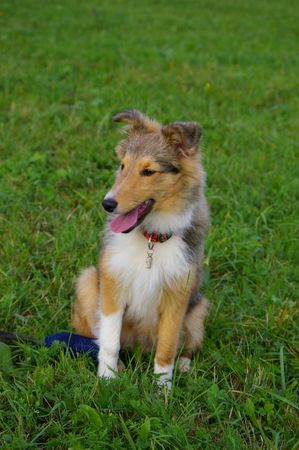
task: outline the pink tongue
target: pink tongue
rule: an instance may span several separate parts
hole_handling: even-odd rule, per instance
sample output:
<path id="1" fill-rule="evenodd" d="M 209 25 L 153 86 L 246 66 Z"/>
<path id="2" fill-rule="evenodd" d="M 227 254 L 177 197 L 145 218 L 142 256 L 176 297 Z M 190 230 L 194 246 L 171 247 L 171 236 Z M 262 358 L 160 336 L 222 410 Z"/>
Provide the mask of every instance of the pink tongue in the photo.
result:
<path id="1" fill-rule="evenodd" d="M 122 215 L 121 214 L 117 216 L 110 222 L 109 226 L 112 231 L 118 233 L 124 232 L 135 226 L 138 220 L 138 208 L 137 208 L 132 211 L 126 214 Z"/>

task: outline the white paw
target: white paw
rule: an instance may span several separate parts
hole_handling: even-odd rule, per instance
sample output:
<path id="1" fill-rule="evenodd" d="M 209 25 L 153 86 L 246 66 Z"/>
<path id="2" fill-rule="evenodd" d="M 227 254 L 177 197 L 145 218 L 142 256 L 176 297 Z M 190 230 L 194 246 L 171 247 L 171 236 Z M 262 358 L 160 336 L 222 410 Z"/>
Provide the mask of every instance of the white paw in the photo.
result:
<path id="1" fill-rule="evenodd" d="M 116 377 L 117 369 L 112 369 L 111 367 L 104 363 L 100 362 L 98 367 L 98 371 L 97 373 L 99 377 L 111 378 L 115 378 Z"/>
<path id="2" fill-rule="evenodd" d="M 180 372 L 185 373 L 190 371 L 191 367 L 191 359 L 187 357 L 183 356 L 179 358 L 179 368 Z"/>
<path id="3" fill-rule="evenodd" d="M 157 379 L 157 383 L 160 387 L 164 387 L 168 390 L 171 390 L 172 386 L 172 380 L 173 368 L 174 368 L 173 364 L 169 365 L 165 365 L 164 367 L 160 366 L 159 364 L 155 362 L 154 371 L 155 374 L 160 376 Z"/>
<path id="4" fill-rule="evenodd" d="M 172 381 L 169 379 L 163 378 L 162 374 L 158 379 L 157 382 L 158 386 L 162 389 L 166 389 L 164 390 L 169 391 L 172 389 Z"/>

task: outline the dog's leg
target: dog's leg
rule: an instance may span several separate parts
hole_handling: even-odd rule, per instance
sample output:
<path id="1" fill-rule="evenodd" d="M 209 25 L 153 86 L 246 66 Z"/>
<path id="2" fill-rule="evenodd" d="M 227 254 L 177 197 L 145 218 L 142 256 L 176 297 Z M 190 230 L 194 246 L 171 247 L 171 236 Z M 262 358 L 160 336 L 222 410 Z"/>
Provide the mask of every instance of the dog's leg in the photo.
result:
<path id="1" fill-rule="evenodd" d="M 175 283 L 172 288 L 165 288 L 162 297 L 160 312 L 160 317 L 158 329 L 158 340 L 155 361 L 154 373 L 160 375 L 159 380 L 159 384 L 166 384 L 168 388 L 171 388 L 171 382 L 176 354 L 180 335 L 188 301 L 190 294 L 190 290 L 186 286 L 186 280 L 184 279 L 179 283 Z"/>
<path id="2" fill-rule="evenodd" d="M 97 269 L 94 267 L 89 267 L 82 271 L 76 282 L 76 299 L 73 307 L 72 316 L 72 323 L 77 333 L 90 337 L 95 337 L 94 332 L 94 328 L 96 324 L 96 312 L 99 307 L 99 277 Z"/>
<path id="3" fill-rule="evenodd" d="M 181 372 L 188 372 L 191 367 L 191 359 L 192 355 L 195 351 L 201 347 L 204 335 L 204 320 L 208 313 L 209 307 L 209 302 L 205 297 L 201 297 L 197 304 L 186 314 L 183 327 L 184 329 L 184 344 L 185 350 L 179 360 L 179 368 Z"/>
<path id="4" fill-rule="evenodd" d="M 98 329 L 99 331 L 99 354 L 98 359 L 99 363 L 98 368 L 98 376 L 110 378 L 115 376 L 118 368 L 118 358 L 120 347 L 120 337 L 122 324 L 123 308 L 119 301 L 118 297 L 117 280 L 110 276 L 105 270 L 101 268 L 100 302 L 100 321 Z"/>

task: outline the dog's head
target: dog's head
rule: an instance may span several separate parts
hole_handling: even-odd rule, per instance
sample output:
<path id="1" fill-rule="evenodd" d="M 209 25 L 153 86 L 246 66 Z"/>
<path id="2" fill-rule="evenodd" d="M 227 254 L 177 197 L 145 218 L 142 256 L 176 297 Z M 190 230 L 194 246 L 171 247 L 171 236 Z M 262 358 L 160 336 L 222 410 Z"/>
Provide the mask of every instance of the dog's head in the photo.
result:
<path id="1" fill-rule="evenodd" d="M 188 202 L 191 202 L 198 191 L 198 186 L 203 175 L 199 161 L 199 155 L 198 148 L 201 134 L 201 130 L 196 122 L 175 122 L 167 125 L 163 125 L 149 118 L 137 110 L 127 110 L 114 116 L 113 121 L 126 123 L 125 131 L 126 137 L 118 145 L 116 150 L 121 163 L 114 184 L 105 197 L 102 204 L 106 211 L 116 213 L 109 225 L 113 232 L 129 232 L 141 223 L 152 211 L 159 212 L 170 212 L 183 213 Z"/>

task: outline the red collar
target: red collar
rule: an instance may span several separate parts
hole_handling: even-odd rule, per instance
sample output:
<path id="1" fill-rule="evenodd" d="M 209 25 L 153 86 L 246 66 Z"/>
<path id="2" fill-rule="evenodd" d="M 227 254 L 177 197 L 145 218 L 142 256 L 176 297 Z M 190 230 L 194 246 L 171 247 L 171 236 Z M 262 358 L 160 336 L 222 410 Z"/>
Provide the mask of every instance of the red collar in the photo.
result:
<path id="1" fill-rule="evenodd" d="M 172 237 L 172 233 L 169 234 L 165 233 L 155 233 L 157 232 L 150 233 L 144 230 L 143 233 L 144 237 L 149 241 L 150 239 L 150 242 L 154 242 L 154 243 L 158 242 L 162 243 L 168 240 Z"/>

